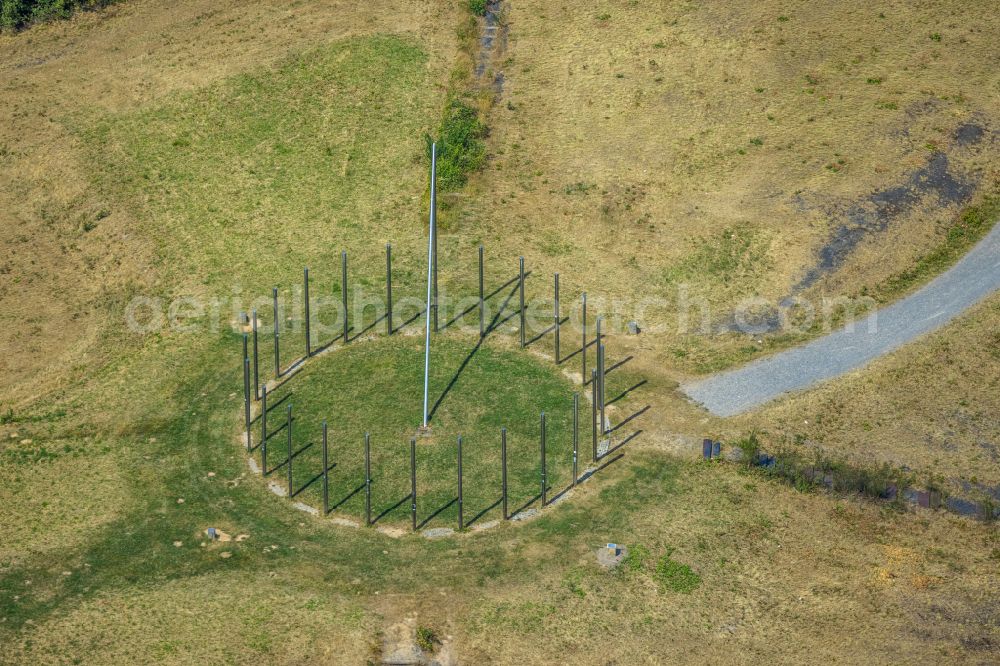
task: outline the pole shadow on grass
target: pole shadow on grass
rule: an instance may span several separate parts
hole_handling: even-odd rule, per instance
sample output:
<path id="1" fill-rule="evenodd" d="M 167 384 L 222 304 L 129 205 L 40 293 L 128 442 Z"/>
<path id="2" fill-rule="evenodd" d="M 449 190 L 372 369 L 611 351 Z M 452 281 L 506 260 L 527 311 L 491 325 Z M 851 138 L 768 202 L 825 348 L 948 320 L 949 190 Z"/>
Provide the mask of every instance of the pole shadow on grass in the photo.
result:
<path id="1" fill-rule="evenodd" d="M 500 505 L 502 501 L 502 496 L 493 503 L 485 508 L 468 521 L 466 522 L 466 526 L 470 526 L 483 517 L 489 512 L 494 509 Z"/>
<path id="2" fill-rule="evenodd" d="M 617 396 L 610 400 L 609 400 L 604 404 L 608 405 L 613 404 L 625 398 L 627 395 L 648 383 L 645 378 L 634 385 L 628 388 L 623 391 Z"/>
<path id="3" fill-rule="evenodd" d="M 615 363 L 606 369 L 605 368 L 604 374 L 606 375 L 617 369 L 621 367 L 633 359 L 634 355 L 630 355 Z"/>
<path id="4" fill-rule="evenodd" d="M 404 504 L 412 499 L 412 495 L 408 493 L 396 503 L 378 514 L 372 521 L 372 525 L 376 524 L 380 520 Z"/>
<path id="5" fill-rule="evenodd" d="M 361 484 L 349 493 L 343 498 L 341 500 L 330 506 L 330 510 L 331 512 L 336 509 L 343 505 L 356 495 L 365 489 L 366 485 L 363 481 Z"/>
<path id="6" fill-rule="evenodd" d="M 266 476 L 278 470 L 284 468 L 288 464 L 289 460 L 293 460 L 312 447 L 313 443 L 308 443 L 293 453 L 291 458 L 287 458 L 277 465 L 266 471 Z"/>
<path id="7" fill-rule="evenodd" d="M 454 497 L 447 503 L 436 510 L 421 522 L 418 525 L 418 529 L 421 529 L 428 524 L 428 523 L 453 505 L 457 504 L 459 498 Z"/>
<path id="8" fill-rule="evenodd" d="M 647 412 L 651 408 L 650 404 L 635 412 L 607 431 L 608 434 L 615 432 L 633 420 Z"/>
<path id="9" fill-rule="evenodd" d="M 326 343 L 312 350 L 312 356 L 315 356 L 325 351 L 330 348 L 336 343 L 343 340 L 342 335 L 338 335 L 330 340 Z M 356 328 L 352 325 L 348 325 L 348 332 L 349 334 Z"/>
<path id="10" fill-rule="evenodd" d="M 604 454 L 599 460 L 601 460 L 607 456 L 621 449 L 634 439 L 638 437 L 644 431 L 640 429 L 634 432 L 618 444 L 607 451 Z M 598 469 L 603 469 L 604 465 L 603 465 Z M 620 457 L 625 454 L 619 454 Z"/>
<path id="11" fill-rule="evenodd" d="M 290 391 L 289 393 L 274 401 L 273 403 L 269 401 L 267 412 L 269 416 L 273 410 L 293 395 Z M 261 414 L 259 414 L 251 419 L 251 425 L 257 424 L 261 418 Z M 274 433 L 269 433 L 268 436 L 269 437 Z"/>
<path id="12" fill-rule="evenodd" d="M 584 352 L 585 348 L 582 344 L 580 348 L 575 350 L 561 359 L 560 363 L 567 361 L 579 355 Z M 588 348 L 597 343 L 595 338 L 587 341 L 586 348 Z M 584 383 L 585 385 L 590 382 L 588 378 Z"/>
<path id="13" fill-rule="evenodd" d="M 459 378 L 480 348 L 488 335 L 484 335 L 477 340 L 473 348 L 460 365 L 458 369 L 449 382 L 428 413 L 428 419 L 432 418 L 446 397 L 457 382 Z M 502 314 L 506 308 L 509 302 L 517 292 L 516 286 L 508 295 L 501 307 L 486 328 L 486 334 L 494 330 Z"/>
<path id="14" fill-rule="evenodd" d="M 393 334 L 401 330 L 421 317 L 425 313 L 426 307 L 416 312 L 415 314 L 392 330 Z"/>
<path id="15" fill-rule="evenodd" d="M 527 509 L 533 504 L 541 499 L 541 494 L 539 493 L 534 496 L 518 509 L 508 514 L 512 517 L 519 514 Z"/>
<path id="16" fill-rule="evenodd" d="M 363 335 L 377 326 L 381 322 L 385 320 L 388 314 L 383 314 L 375 319 L 369 324 L 360 330 L 357 334 L 352 337 L 348 337 L 348 342 L 352 342 L 357 340 L 363 336 Z"/>

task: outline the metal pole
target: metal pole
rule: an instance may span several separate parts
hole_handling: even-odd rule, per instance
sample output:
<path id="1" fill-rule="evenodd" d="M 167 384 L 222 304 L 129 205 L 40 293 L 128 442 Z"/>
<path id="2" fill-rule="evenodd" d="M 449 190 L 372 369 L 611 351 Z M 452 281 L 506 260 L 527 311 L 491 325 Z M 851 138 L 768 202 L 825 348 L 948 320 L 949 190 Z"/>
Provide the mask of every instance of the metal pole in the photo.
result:
<path id="1" fill-rule="evenodd" d="M 343 343 L 346 344 L 349 342 L 349 328 L 348 305 L 347 265 L 347 251 L 342 251 L 341 261 L 342 267 L 341 283 L 342 295 L 343 323 Z"/>
<path id="2" fill-rule="evenodd" d="M 525 346 L 525 308 L 524 285 L 524 258 L 523 256 L 519 258 L 519 293 L 520 307 L 519 311 L 520 317 L 520 346 L 523 350 Z"/>
<path id="3" fill-rule="evenodd" d="M 508 509 L 508 491 L 507 468 L 507 430 L 505 427 L 501 429 L 501 457 L 502 479 L 502 507 L 503 519 L 506 520 L 509 518 Z"/>
<path id="4" fill-rule="evenodd" d="M 554 342 L 555 346 L 554 351 L 554 360 L 557 365 L 560 361 L 560 312 L 559 289 L 559 274 L 555 272 L 554 277 Z"/>
<path id="5" fill-rule="evenodd" d="M 267 389 L 266 384 L 262 387 L 261 400 L 262 407 L 261 418 L 261 468 L 262 476 L 267 476 L 267 415 L 268 411 L 267 406 Z"/>
<path id="6" fill-rule="evenodd" d="M 463 490 L 462 459 L 462 436 L 459 434 L 457 442 L 458 482 L 458 528 L 460 532 L 464 528 L 463 511 Z"/>
<path id="7" fill-rule="evenodd" d="M 593 462 L 597 463 L 598 457 L 598 446 L 597 413 L 597 369 L 592 369 L 590 377 L 592 398 L 592 428 Z"/>
<path id="8" fill-rule="evenodd" d="M 329 477 L 328 448 L 328 430 L 327 421 L 324 420 L 322 426 L 322 453 L 323 475 L 323 515 L 329 514 Z"/>
<path id="9" fill-rule="evenodd" d="M 370 435 L 366 431 L 365 436 L 365 502 L 366 526 L 371 526 L 371 483 L 370 460 Z"/>
<path id="10" fill-rule="evenodd" d="M 598 348 L 599 354 L 599 385 L 600 407 L 600 416 L 601 434 L 604 435 L 606 431 L 606 418 L 605 371 L 605 347 L 602 343 Z"/>
<path id="11" fill-rule="evenodd" d="M 416 439 L 411 437 L 410 444 L 410 460 L 411 482 L 411 515 L 412 529 L 415 533 L 417 529 L 417 497 L 416 474 Z"/>
<path id="12" fill-rule="evenodd" d="M 287 474 L 288 496 L 292 498 L 293 488 L 292 459 L 293 454 L 292 441 L 292 404 L 289 404 L 287 410 Z"/>
<path id="13" fill-rule="evenodd" d="M 309 282 L 309 270 L 307 266 L 304 270 L 304 302 L 305 324 L 305 337 L 306 357 L 311 357 L 310 315 Z"/>
<path id="14" fill-rule="evenodd" d="M 387 300 L 386 323 L 386 334 L 391 336 L 393 332 L 392 319 L 392 285 L 391 276 L 392 258 L 391 253 L 392 249 L 390 244 L 386 243 L 386 296 Z"/>
<path id="15" fill-rule="evenodd" d="M 484 285 L 484 248 L 481 244 L 478 249 L 479 269 L 479 325 L 481 338 L 485 336 L 485 308 Z"/>
<path id="16" fill-rule="evenodd" d="M 436 166 L 436 144 L 432 144 L 432 198 L 429 227 L 428 256 L 428 277 L 425 316 L 425 358 L 424 377 L 423 416 L 422 428 L 426 429 L 429 421 L 428 406 L 430 347 L 432 296 L 435 303 L 434 324 L 434 330 L 437 330 L 436 306 L 435 249 L 434 178 Z"/>
<path id="17" fill-rule="evenodd" d="M 436 143 L 432 143 L 432 150 L 431 181 L 430 204 L 430 216 L 431 238 L 432 257 L 433 293 L 433 328 L 434 332 L 438 332 L 438 241 L 436 231 Z"/>
<path id="18" fill-rule="evenodd" d="M 280 365 L 280 324 L 278 298 L 278 290 L 276 286 L 273 290 L 273 305 L 274 327 L 274 361 L 276 378 L 280 378 L 281 374 Z"/>
<path id="19" fill-rule="evenodd" d="M 540 451 L 541 473 L 541 507 L 544 508 L 547 503 L 547 490 L 546 467 L 546 420 L 545 413 L 542 411 L 540 419 Z"/>
<path id="20" fill-rule="evenodd" d="M 248 357 L 245 357 L 243 365 L 244 383 L 245 414 L 246 442 L 247 450 L 249 453 L 252 447 L 251 426 L 251 410 L 250 387 L 250 362 Z M 246 345 L 246 335 L 244 335 L 244 348 Z"/>
<path id="21" fill-rule="evenodd" d="M 253 308 L 252 313 L 253 319 L 252 323 L 253 361 L 253 371 L 254 399 L 258 400 L 260 395 L 259 382 L 258 351 L 258 332 L 257 311 Z"/>
<path id="22" fill-rule="evenodd" d="M 582 363 L 581 382 L 586 385 L 587 379 L 587 294 L 583 292 L 582 297 Z"/>
<path id="23" fill-rule="evenodd" d="M 578 476 L 579 430 L 579 393 L 575 392 L 573 398 L 573 455 L 572 459 L 573 465 L 573 478 L 572 485 L 576 487 Z"/>

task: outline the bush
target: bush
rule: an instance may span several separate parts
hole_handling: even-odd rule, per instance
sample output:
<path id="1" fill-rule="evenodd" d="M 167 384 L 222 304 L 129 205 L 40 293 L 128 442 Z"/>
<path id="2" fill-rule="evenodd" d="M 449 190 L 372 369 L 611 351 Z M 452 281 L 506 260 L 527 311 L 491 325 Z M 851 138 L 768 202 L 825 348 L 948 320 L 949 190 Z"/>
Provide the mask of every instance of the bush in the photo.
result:
<path id="1" fill-rule="evenodd" d="M 30 24 L 57 18 L 67 18 L 78 9 L 97 9 L 110 4 L 116 0 L 0 0 L 0 29 L 13 30 L 22 28 Z"/>
<path id="2" fill-rule="evenodd" d="M 485 160 L 486 154 L 484 139 L 487 133 L 485 125 L 480 121 L 478 111 L 459 99 L 454 99 L 448 104 L 440 130 L 437 164 L 438 185 L 441 190 L 451 190 L 461 188 L 466 182 L 469 174 L 481 168 Z"/>
<path id="3" fill-rule="evenodd" d="M 436 632 L 433 629 L 425 627 L 418 627 L 416 631 L 416 640 L 417 644 L 423 652 L 433 653 L 435 648 L 435 644 L 439 642 Z"/>
<path id="4" fill-rule="evenodd" d="M 469 5 L 470 11 L 474 14 L 478 16 L 484 16 L 486 12 L 487 4 L 487 0 L 469 0 Z"/>

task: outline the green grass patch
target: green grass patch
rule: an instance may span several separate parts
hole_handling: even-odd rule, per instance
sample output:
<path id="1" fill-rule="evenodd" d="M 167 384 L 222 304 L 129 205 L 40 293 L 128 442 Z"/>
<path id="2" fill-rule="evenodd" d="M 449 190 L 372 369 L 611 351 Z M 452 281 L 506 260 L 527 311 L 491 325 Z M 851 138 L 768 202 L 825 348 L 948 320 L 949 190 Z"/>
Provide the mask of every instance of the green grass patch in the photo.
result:
<path id="1" fill-rule="evenodd" d="M 427 186 L 422 140 L 441 107 L 441 95 L 430 82 L 434 72 L 427 67 L 428 55 L 418 44 L 393 36 L 378 35 L 344 40 L 290 57 L 278 66 L 235 76 L 204 89 L 179 94 L 157 107 L 98 119 L 77 119 L 94 161 L 97 185 L 110 197 L 121 198 L 139 221 L 140 231 L 155 241 L 165 278 L 197 275 L 203 284 L 231 288 L 234 279 L 257 289 L 298 279 L 302 265 L 328 265 L 331 278 L 337 273 L 340 249 L 350 249 L 352 276 L 369 267 L 376 272 L 382 264 L 382 246 L 372 238 L 392 241 L 400 267 L 422 256 L 424 218 L 421 202 L 412 196 Z"/>
<path id="2" fill-rule="evenodd" d="M 437 170 L 439 187 L 444 191 L 459 189 L 467 182 L 469 174 L 479 170 L 485 162 L 486 154 L 485 139 L 487 131 L 477 110 L 464 101 L 456 98 L 448 104 L 439 130 Z"/>
<path id="3" fill-rule="evenodd" d="M 475 337 L 440 336 L 432 344 L 430 395 L 432 436 L 417 439 L 418 513 L 422 520 L 444 506 L 434 525 L 455 526 L 458 506 L 449 503 L 456 498 L 457 436 L 463 436 L 464 516 L 467 522 L 485 509 L 484 520 L 499 518 L 500 480 L 500 428 L 507 427 L 510 510 L 517 510 L 540 492 L 540 413 L 545 411 L 547 422 L 547 471 L 551 497 L 571 483 L 573 387 L 554 366 L 523 352 L 488 343 L 476 348 Z M 341 504 L 336 511 L 359 517 L 364 515 L 364 492 L 355 492 L 364 481 L 364 434 L 370 433 L 373 483 L 373 518 L 387 512 L 382 522 L 408 522 L 410 501 L 396 505 L 410 493 L 409 444 L 422 420 L 423 339 L 419 337 L 396 336 L 360 342 L 317 359 L 270 397 L 269 431 L 277 431 L 287 421 L 287 405 L 293 405 L 293 449 L 307 448 L 293 459 L 294 485 L 296 492 L 311 483 L 297 498 L 321 507 L 321 484 L 316 478 L 322 469 L 320 438 L 322 421 L 327 420 L 331 461 L 331 505 Z M 282 464 L 287 456 L 286 430 L 281 430 L 268 441 L 268 467 Z M 284 468 L 271 474 L 277 482 L 285 484 Z"/>
<path id="4" fill-rule="evenodd" d="M 671 558 L 672 550 L 668 549 L 667 553 L 661 557 L 657 563 L 654 576 L 660 585 L 661 589 L 679 593 L 689 594 L 699 587 L 702 581 L 701 576 L 692 570 L 690 566 L 676 561 Z"/>

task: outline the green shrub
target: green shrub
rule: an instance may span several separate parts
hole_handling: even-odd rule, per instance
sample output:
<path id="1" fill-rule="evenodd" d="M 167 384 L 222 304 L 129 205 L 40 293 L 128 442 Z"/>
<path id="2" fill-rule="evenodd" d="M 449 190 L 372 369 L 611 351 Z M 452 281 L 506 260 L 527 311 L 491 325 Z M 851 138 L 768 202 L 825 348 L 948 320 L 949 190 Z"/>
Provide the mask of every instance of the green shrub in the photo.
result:
<path id="1" fill-rule="evenodd" d="M 108 6 L 117 0 L 0 0 L 0 29 L 9 30 L 15 30 L 25 27 L 30 24 L 58 18 L 67 18 L 75 11 L 79 9 L 95 9 Z"/>
<path id="2" fill-rule="evenodd" d="M 701 577 L 688 566 L 671 559 L 672 549 L 668 549 L 667 553 L 658 561 L 655 573 L 655 577 L 663 589 L 685 594 L 690 593 L 701 584 Z"/>
<path id="3" fill-rule="evenodd" d="M 474 14 L 478 16 L 484 16 L 486 12 L 487 4 L 487 0 L 469 0 L 469 5 L 470 11 Z"/>
<path id="4" fill-rule="evenodd" d="M 416 641 L 421 650 L 425 652 L 433 652 L 435 644 L 439 642 L 438 636 L 433 629 L 425 627 L 418 627 L 416 631 Z"/>
<path id="5" fill-rule="evenodd" d="M 476 110 L 460 99 L 454 99 L 448 104 L 440 130 L 437 164 L 438 185 L 441 190 L 451 190 L 461 188 L 466 182 L 469 174 L 481 168 L 485 160 L 486 150 L 484 141 L 487 131 Z"/>

